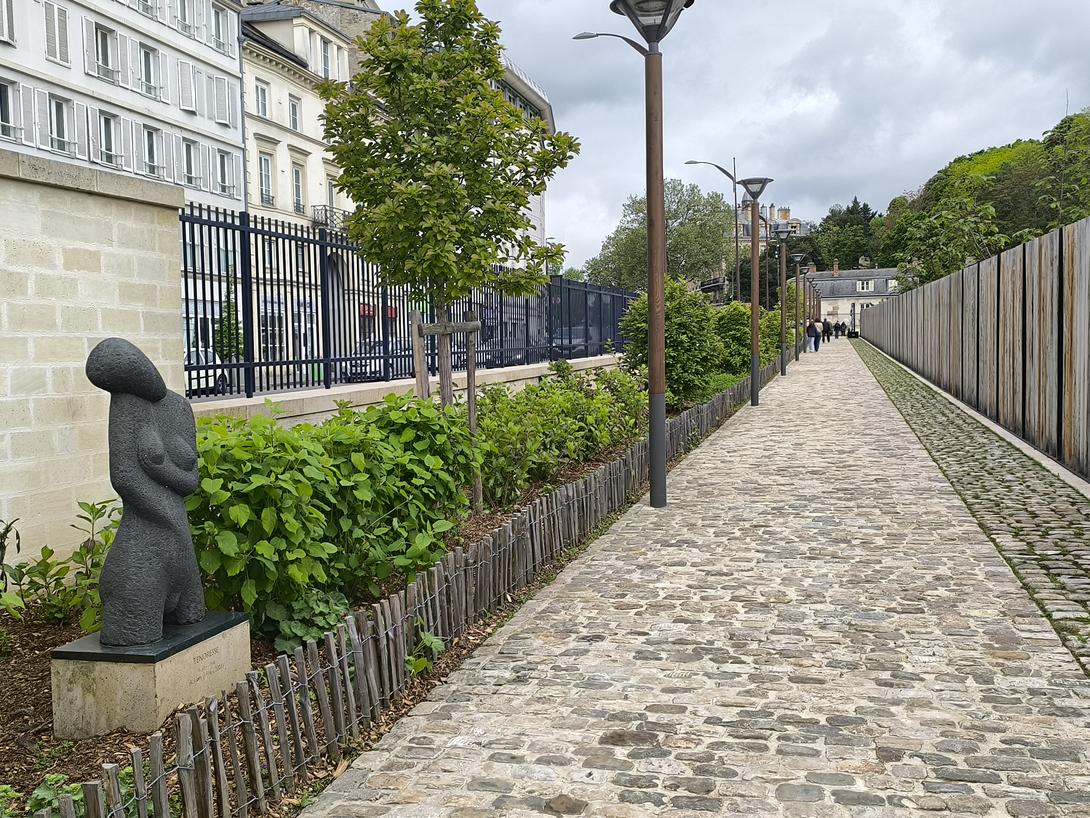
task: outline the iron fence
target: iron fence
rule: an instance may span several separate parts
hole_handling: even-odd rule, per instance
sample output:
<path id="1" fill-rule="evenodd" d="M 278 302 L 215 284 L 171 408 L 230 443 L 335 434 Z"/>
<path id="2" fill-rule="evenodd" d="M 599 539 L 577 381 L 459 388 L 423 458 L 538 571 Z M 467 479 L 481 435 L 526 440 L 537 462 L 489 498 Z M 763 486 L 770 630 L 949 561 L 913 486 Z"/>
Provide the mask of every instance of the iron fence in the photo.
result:
<path id="1" fill-rule="evenodd" d="M 362 258 L 343 232 L 329 229 L 329 213 L 309 226 L 192 204 L 181 212 L 183 307 L 187 396 L 194 398 L 265 394 L 415 377 L 409 315 L 418 310 L 428 322 L 435 318 L 431 304 L 413 299 L 407 288 L 382 287 L 376 267 Z M 635 293 L 553 277 L 533 297 L 503 296 L 489 290 L 479 290 L 453 307 L 454 317 L 473 309 L 483 322 L 476 355 L 477 367 L 490 368 L 594 356 L 625 346 L 618 324 Z M 464 370 L 466 363 L 465 335 L 453 338 L 455 370 Z M 437 373 L 436 339 L 428 339 L 428 364 L 431 374 Z"/>

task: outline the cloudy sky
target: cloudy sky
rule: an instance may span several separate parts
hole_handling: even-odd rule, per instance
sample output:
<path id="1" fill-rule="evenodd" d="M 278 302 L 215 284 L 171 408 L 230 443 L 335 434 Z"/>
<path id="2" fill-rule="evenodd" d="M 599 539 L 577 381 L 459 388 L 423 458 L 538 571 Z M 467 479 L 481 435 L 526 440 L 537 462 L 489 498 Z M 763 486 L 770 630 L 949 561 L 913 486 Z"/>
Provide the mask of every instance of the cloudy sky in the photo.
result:
<path id="1" fill-rule="evenodd" d="M 1038 137 L 1064 114 L 1068 94 L 1072 112 L 1090 105 L 1090 0 L 779 0 L 775 3 L 734 0 L 697 0 L 665 42 L 666 174 L 729 192 L 729 181 L 709 168 L 685 167 L 686 159 L 706 159 L 727 165 L 736 156 L 740 174 L 775 178 L 763 200 L 792 206 L 793 214 L 817 221 L 832 204 L 858 196 L 882 211 L 893 196 L 917 187 L 954 156 L 1021 138 Z M 619 219 L 623 199 L 644 189 L 644 137 L 642 66 L 637 54 L 617 40 L 573 41 L 570 36 L 584 30 L 632 33 L 626 20 L 608 11 L 609 0 L 478 0 L 483 12 L 502 23 L 508 54 L 549 93 L 559 127 L 580 137 L 583 152 L 550 186 L 546 213 L 548 233 L 569 246 L 568 264 L 579 265 L 594 254 Z M 409 0 L 379 2 L 386 9 L 410 6 Z"/>

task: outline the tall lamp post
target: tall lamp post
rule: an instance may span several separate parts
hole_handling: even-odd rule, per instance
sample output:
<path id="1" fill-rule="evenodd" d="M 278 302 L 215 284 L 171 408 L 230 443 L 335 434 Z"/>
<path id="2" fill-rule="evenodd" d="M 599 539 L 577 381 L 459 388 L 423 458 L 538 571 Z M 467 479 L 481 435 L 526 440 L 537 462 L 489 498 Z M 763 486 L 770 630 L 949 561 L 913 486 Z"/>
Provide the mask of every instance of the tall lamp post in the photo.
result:
<path id="1" fill-rule="evenodd" d="M 751 406 L 759 406 L 760 376 L 760 281 L 759 198 L 766 188 L 773 180 L 766 177 L 753 177 L 737 181 L 745 189 L 751 200 L 751 288 L 750 300 L 751 322 Z"/>
<path id="2" fill-rule="evenodd" d="M 733 290 L 735 299 L 738 298 L 740 286 L 740 238 L 738 228 L 738 199 L 737 190 L 738 182 L 736 178 L 736 163 L 734 173 L 715 163 L 706 161 L 688 160 L 685 165 L 706 165 L 716 168 L 731 181 L 733 192 L 733 229 L 735 244 L 735 274 Z"/>
<path id="3" fill-rule="evenodd" d="M 648 264 L 648 344 L 650 492 L 651 507 L 661 508 L 667 505 L 666 478 L 665 336 L 665 288 L 666 254 L 663 138 L 663 87 L 661 43 L 685 9 L 692 6 L 695 0 L 612 0 L 609 7 L 613 12 L 628 17 L 647 44 L 646 47 L 623 35 L 586 32 L 576 35 L 577 40 L 591 39 L 602 36 L 614 37 L 625 41 L 645 58 Z"/>
<path id="4" fill-rule="evenodd" d="M 799 339 L 798 335 L 800 331 L 800 307 L 799 303 L 800 285 L 800 265 L 805 256 L 803 253 L 796 253 L 791 255 L 791 261 L 795 265 L 793 301 L 794 303 L 794 322 L 795 332 L 793 333 L 794 343 L 794 357 L 797 362 L 800 358 Z"/>
<path id="5" fill-rule="evenodd" d="M 792 234 L 790 223 L 785 221 L 778 221 L 773 227 L 773 231 L 779 243 L 779 272 L 780 336 L 780 354 L 781 376 L 785 376 L 787 371 L 787 358 L 786 307 L 785 303 L 787 260 L 787 248 L 786 243 Z"/>

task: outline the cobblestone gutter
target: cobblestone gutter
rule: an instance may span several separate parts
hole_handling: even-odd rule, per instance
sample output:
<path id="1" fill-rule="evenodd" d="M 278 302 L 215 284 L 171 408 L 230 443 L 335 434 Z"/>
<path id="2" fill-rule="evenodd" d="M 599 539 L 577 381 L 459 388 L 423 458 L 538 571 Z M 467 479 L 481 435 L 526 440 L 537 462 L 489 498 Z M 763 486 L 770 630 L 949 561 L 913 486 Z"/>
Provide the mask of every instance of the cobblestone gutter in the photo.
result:
<path id="1" fill-rule="evenodd" d="M 1065 645 L 1075 656 L 1086 671 L 1090 672 L 1090 500 L 1035 461 L 957 407 L 865 342 L 852 342 L 870 370 L 998 550 L 1058 632 Z"/>

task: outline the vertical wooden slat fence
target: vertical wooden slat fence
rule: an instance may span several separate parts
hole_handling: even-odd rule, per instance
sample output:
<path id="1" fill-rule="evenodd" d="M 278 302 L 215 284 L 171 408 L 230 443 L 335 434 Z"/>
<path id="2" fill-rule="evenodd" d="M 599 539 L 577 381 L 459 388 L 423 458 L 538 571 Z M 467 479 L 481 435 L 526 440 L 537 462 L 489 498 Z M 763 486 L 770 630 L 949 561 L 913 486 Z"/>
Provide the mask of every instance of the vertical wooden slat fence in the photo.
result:
<path id="1" fill-rule="evenodd" d="M 117 764 L 104 765 L 102 780 L 83 784 L 84 818 L 170 818 L 231 818 L 265 814 L 282 798 L 302 788 L 319 765 L 342 760 L 345 749 L 394 706 L 413 681 L 405 662 L 415 654 L 421 633 L 428 632 L 450 643 L 514 594 L 532 584 L 543 568 L 554 563 L 639 494 L 648 478 L 649 455 L 646 438 L 629 446 L 622 456 L 581 479 L 537 498 L 502 526 L 467 548 L 457 548 L 403 589 L 364 610 L 351 613 L 336 629 L 251 673 L 232 692 L 179 712 L 174 725 L 175 757 L 168 765 L 161 733 L 149 736 L 146 770 L 143 750 L 132 749 L 132 785 L 125 786 Z M 686 453 L 749 400 L 749 379 L 667 421 L 667 456 L 671 461 Z M 58 801 L 64 818 L 78 818 L 70 796 Z M 760 370 L 763 385 L 780 374 L 777 361 Z"/>
<path id="2" fill-rule="evenodd" d="M 905 293 L 862 313 L 861 337 L 1083 477 L 1090 477 L 1090 219 L 1086 219 L 970 266 L 956 274 Z"/>

